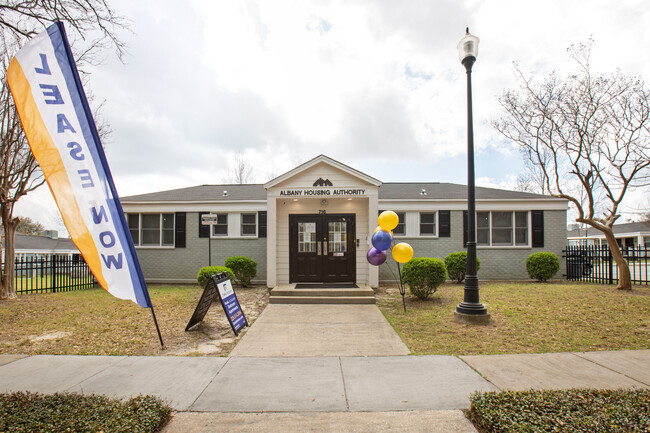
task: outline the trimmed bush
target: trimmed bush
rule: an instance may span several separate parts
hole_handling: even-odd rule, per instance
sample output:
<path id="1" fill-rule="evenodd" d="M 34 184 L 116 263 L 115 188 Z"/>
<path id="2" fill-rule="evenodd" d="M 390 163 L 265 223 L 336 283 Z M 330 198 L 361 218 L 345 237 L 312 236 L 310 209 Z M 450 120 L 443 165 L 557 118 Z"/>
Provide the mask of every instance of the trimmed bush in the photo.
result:
<path id="1" fill-rule="evenodd" d="M 455 252 L 450 254 L 445 257 L 444 262 L 445 266 L 446 266 L 449 279 L 455 281 L 456 283 L 460 283 L 464 280 L 466 271 L 467 261 L 467 252 L 463 251 L 461 252 Z M 480 260 L 477 256 L 477 272 L 480 268 Z"/>
<path id="2" fill-rule="evenodd" d="M 526 261 L 526 269 L 530 278 L 536 279 L 539 281 L 546 281 L 559 271 L 560 267 L 560 263 L 558 258 L 555 254 L 548 252 L 537 252 L 539 253 L 534 253 L 529 256 Z"/>
<path id="3" fill-rule="evenodd" d="M 428 299 L 431 294 L 436 292 L 439 286 L 446 281 L 446 269 L 442 260 L 435 258 L 413 258 L 404 265 L 401 273 L 403 283 L 408 285 L 411 294 L 419 299 L 424 300 Z"/>
<path id="4" fill-rule="evenodd" d="M 10 394 L 0 394 L 0 432 L 122 432 L 151 433 L 160 431 L 170 417 L 171 410 L 157 398 L 150 396 L 140 396 L 123 401 L 98 395 L 86 396 L 72 393 L 45 395 L 34 393 L 17 392 Z"/>
<path id="5" fill-rule="evenodd" d="M 650 390 L 616 390 L 572 389 L 566 390 L 474 393 L 470 398 L 470 406 L 468 417 L 479 431 L 492 433 L 511 432 L 550 432 L 587 433 L 600 432 L 604 433 L 617 432 L 650 432 Z"/>
<path id="6" fill-rule="evenodd" d="M 212 275 L 221 273 L 226 272 L 229 274 L 230 279 L 234 284 L 235 280 L 235 275 L 232 270 L 224 266 L 207 266 L 202 268 L 201 268 L 197 276 L 197 281 L 201 287 L 205 287 L 208 280 Z"/>
<path id="7" fill-rule="evenodd" d="M 228 268 L 232 270 L 236 277 L 238 282 L 244 287 L 249 287 L 251 284 L 251 279 L 256 276 L 257 268 L 257 263 L 251 258 L 244 256 L 233 256 L 226 259 L 224 264 Z"/>

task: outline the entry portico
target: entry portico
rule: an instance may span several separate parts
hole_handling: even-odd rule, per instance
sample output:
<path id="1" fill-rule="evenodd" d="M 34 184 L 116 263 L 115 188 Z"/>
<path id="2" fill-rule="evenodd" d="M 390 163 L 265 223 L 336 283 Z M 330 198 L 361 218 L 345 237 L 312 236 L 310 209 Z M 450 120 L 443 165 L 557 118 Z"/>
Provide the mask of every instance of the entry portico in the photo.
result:
<path id="1" fill-rule="evenodd" d="M 313 281 L 334 282 L 355 282 L 369 285 L 374 287 L 378 285 L 378 270 L 367 262 L 366 253 L 369 247 L 368 233 L 375 227 L 378 210 L 378 193 L 380 181 L 326 156 L 321 155 L 264 184 L 267 191 L 267 286 L 273 287 L 279 284 Z"/>

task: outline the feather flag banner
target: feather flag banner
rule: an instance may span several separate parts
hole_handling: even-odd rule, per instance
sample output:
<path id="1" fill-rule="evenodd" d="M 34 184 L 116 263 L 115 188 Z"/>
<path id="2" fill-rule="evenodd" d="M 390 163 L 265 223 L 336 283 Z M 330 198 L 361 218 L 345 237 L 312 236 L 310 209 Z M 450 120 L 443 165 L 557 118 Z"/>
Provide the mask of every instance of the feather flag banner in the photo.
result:
<path id="1" fill-rule="evenodd" d="M 59 209 L 68 232 L 100 285 L 115 297 L 130 300 L 145 308 L 153 308 L 124 214 L 67 39 L 63 23 L 57 22 L 29 41 L 12 59 L 7 72 L 7 80 L 32 152 L 40 166 Z"/>

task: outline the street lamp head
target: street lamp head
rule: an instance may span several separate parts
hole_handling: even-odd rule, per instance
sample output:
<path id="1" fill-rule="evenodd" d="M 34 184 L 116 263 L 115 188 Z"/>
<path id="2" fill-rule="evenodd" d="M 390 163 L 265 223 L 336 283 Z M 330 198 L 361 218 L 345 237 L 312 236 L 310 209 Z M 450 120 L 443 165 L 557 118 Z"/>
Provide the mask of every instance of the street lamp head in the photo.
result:
<path id="1" fill-rule="evenodd" d="M 460 41 L 457 46 L 459 54 L 460 61 L 464 64 L 467 59 L 472 58 L 472 61 L 475 61 L 478 55 L 478 50 L 479 38 L 469 33 L 468 27 L 466 30 L 466 34 Z"/>

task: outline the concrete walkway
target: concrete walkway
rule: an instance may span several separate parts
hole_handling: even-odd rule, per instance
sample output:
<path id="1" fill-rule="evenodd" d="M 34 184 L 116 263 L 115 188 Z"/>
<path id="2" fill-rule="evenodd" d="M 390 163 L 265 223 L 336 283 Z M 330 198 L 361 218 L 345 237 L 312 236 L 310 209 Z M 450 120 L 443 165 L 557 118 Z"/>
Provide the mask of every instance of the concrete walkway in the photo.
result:
<path id="1" fill-rule="evenodd" d="M 277 304 L 269 304 L 251 327 L 244 335 L 230 355 L 234 357 L 290 357 L 313 356 L 377 356 L 408 355 L 410 351 L 386 320 L 376 305 Z"/>

